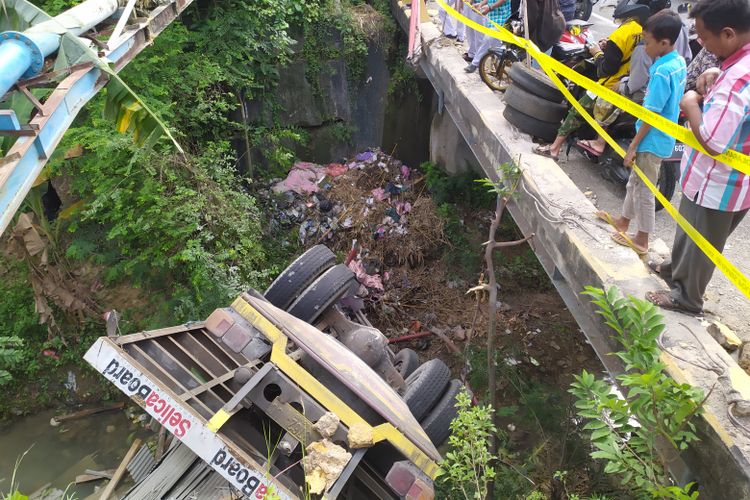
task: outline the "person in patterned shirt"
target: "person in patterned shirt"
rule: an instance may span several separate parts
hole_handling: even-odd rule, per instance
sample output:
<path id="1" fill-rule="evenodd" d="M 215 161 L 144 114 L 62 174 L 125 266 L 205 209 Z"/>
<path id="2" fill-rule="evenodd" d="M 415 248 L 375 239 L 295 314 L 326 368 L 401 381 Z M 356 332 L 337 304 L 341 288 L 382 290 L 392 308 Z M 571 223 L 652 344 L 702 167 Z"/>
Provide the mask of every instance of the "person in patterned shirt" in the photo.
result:
<path id="1" fill-rule="evenodd" d="M 720 62 L 716 56 L 704 48 L 702 48 L 695 58 L 690 63 L 687 70 L 686 91 L 691 90 L 697 90 L 697 82 L 700 75 L 712 68 L 719 68 Z"/>
<path id="2" fill-rule="evenodd" d="M 497 29 L 497 26 L 502 26 L 507 22 L 511 15 L 511 0 L 482 0 L 477 6 L 480 13 L 486 17 L 485 26 L 492 29 Z M 485 36 L 480 47 L 475 54 L 473 59 L 464 70 L 468 73 L 472 73 L 476 71 L 482 58 L 492 49 L 498 46 L 501 42 L 496 38 L 489 36 Z"/>
<path id="3" fill-rule="evenodd" d="M 700 0 L 692 9 L 690 16 L 696 19 L 696 29 L 706 49 L 723 60 L 720 69 L 709 70 L 698 79 L 697 90 L 688 91 L 682 99 L 680 105 L 696 138 L 704 149 L 713 156 L 733 150 L 750 155 L 750 114 L 746 113 L 750 106 L 750 2 L 746 0 Z M 723 251 L 726 241 L 745 216 L 750 206 L 750 176 L 686 146 L 681 165 L 681 182 L 683 194 L 679 209 L 684 218 L 719 251 Z M 649 266 L 670 285 L 671 291 L 647 292 L 646 299 L 661 307 L 689 313 L 700 313 L 703 309 L 703 297 L 716 266 L 678 226 L 671 256 L 671 262 Z"/>

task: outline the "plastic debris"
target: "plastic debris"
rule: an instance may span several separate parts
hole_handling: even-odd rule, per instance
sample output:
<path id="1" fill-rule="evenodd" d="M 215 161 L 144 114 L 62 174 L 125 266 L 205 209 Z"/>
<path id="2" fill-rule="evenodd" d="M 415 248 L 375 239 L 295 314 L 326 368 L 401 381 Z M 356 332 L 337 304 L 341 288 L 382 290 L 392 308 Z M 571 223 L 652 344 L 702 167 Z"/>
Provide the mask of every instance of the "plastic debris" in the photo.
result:
<path id="1" fill-rule="evenodd" d="M 344 174 L 348 172 L 349 168 L 345 165 L 336 163 L 331 163 L 325 167 L 325 174 L 331 177 L 336 177 Z"/>
<path id="2" fill-rule="evenodd" d="M 370 151 L 365 151 L 367 152 L 360 153 L 356 155 L 355 160 L 358 162 L 369 162 L 373 160 L 376 156 L 374 152 Z"/>
<path id="3" fill-rule="evenodd" d="M 413 266 L 418 265 L 432 251 L 442 244 L 444 222 L 424 185 L 424 178 L 398 160 L 377 149 L 371 149 L 339 162 L 322 165 L 306 162 L 297 162 L 285 179 L 273 179 L 267 185 L 251 187 L 268 218 L 265 227 L 270 235 L 279 230 L 294 230 L 302 248 L 324 243 L 335 251 L 348 252 L 353 239 L 360 242 L 359 248 L 353 257 L 362 262 L 364 271 L 357 273 L 365 295 L 377 298 L 383 295 L 385 276 L 382 268 L 408 263 Z M 374 269 L 368 269 L 368 262 L 378 262 Z"/>
<path id="4" fill-rule="evenodd" d="M 307 162 L 297 162 L 290 171 L 286 179 L 276 184 L 273 188 L 274 192 L 281 193 L 291 191 L 301 194 L 315 193 L 319 190 L 318 184 L 325 176 L 325 168 L 315 164 Z"/>
<path id="5" fill-rule="evenodd" d="M 360 283 L 368 288 L 383 292 L 384 288 L 382 280 L 379 274 L 370 275 L 366 271 L 361 261 L 356 260 L 352 260 L 348 266 L 355 274 L 357 279 Z"/>

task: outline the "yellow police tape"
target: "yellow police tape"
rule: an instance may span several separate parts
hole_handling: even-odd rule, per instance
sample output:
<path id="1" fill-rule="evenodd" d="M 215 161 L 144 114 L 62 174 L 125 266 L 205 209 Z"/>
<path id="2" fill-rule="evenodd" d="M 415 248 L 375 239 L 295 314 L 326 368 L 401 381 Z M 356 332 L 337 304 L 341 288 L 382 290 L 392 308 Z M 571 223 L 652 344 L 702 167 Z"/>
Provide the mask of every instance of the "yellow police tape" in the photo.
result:
<path id="1" fill-rule="evenodd" d="M 526 50 L 529 55 L 535 59 L 566 98 L 581 115 L 606 141 L 620 156 L 625 156 L 625 152 L 622 148 L 575 99 L 556 73 L 560 73 L 568 79 L 659 130 L 679 140 L 688 146 L 708 154 L 690 131 L 669 120 L 664 118 L 629 100 L 623 96 L 589 79 L 542 52 L 530 41 L 515 35 L 493 21 L 494 29 L 482 25 L 464 16 L 451 7 L 443 0 L 435 0 L 450 15 L 463 23 L 468 27 L 504 42 L 516 45 Z M 750 280 L 697 231 L 659 191 L 656 187 L 634 163 L 632 168 L 683 230 L 704 253 L 746 297 L 750 299 Z M 739 152 L 731 150 L 713 158 L 745 174 L 750 175 L 750 157 Z M 471 9 L 477 11 L 470 4 L 464 3 Z"/>

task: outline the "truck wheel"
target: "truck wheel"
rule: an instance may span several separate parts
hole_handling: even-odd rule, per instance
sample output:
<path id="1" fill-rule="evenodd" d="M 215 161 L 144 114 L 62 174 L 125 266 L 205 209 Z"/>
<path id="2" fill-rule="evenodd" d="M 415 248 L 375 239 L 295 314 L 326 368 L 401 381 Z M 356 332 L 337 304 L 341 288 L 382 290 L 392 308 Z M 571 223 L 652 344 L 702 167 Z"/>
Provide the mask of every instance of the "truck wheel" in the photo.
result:
<path id="1" fill-rule="evenodd" d="M 505 94 L 505 100 L 506 106 L 509 106 L 529 116 L 545 122 L 560 124 L 567 114 L 567 107 L 561 103 L 552 103 L 526 91 L 516 85 L 511 85 L 507 90 Z"/>
<path id="2" fill-rule="evenodd" d="M 420 423 L 425 432 L 435 446 L 438 447 L 446 440 L 450 433 L 450 423 L 456 418 L 458 411 L 455 406 L 457 395 L 463 390 L 465 390 L 464 385 L 460 380 L 455 379 L 450 381 L 449 385 L 439 401 L 426 417 Z"/>
<path id="3" fill-rule="evenodd" d="M 419 421 L 432 409 L 439 400 L 449 382 L 450 376 L 450 371 L 445 363 L 438 359 L 433 359 L 418 367 L 406 380 L 406 389 L 403 398 L 415 418 Z"/>
<path id="4" fill-rule="evenodd" d="M 329 308 L 350 292 L 356 290 L 357 282 L 354 274 L 345 264 L 339 264 L 323 272 L 310 286 L 304 290 L 288 309 L 289 313 L 302 320 L 312 324 Z"/>
<path id="5" fill-rule="evenodd" d="M 524 90 L 545 100 L 552 102 L 559 103 L 563 101 L 564 97 L 562 93 L 543 72 L 532 68 L 527 68 L 522 62 L 517 62 L 512 64 L 508 71 L 508 75 L 512 81 Z"/>
<path id="6" fill-rule="evenodd" d="M 415 371 L 419 365 L 419 359 L 417 353 L 413 350 L 408 348 L 404 348 L 395 355 L 393 363 L 400 375 L 405 379 Z"/>
<path id="7" fill-rule="evenodd" d="M 334 266 L 336 258 L 332 251 L 323 245 L 316 245 L 305 252 L 292 262 L 273 282 L 264 293 L 265 298 L 272 304 L 281 309 L 286 310 L 305 289 L 325 271 Z"/>
<path id="8" fill-rule="evenodd" d="M 679 178 L 679 162 L 669 162 L 663 161 L 661 165 L 659 177 L 657 184 L 658 189 L 667 200 L 671 201 L 675 191 L 678 178 Z M 662 210 L 664 207 L 657 199 L 655 210 L 658 211 Z"/>
<path id="9" fill-rule="evenodd" d="M 553 142 L 557 134 L 558 124 L 554 124 L 542 121 L 527 115 L 510 106 L 506 106 L 503 115 L 509 123 L 517 127 L 520 131 L 542 139 L 548 142 Z"/>

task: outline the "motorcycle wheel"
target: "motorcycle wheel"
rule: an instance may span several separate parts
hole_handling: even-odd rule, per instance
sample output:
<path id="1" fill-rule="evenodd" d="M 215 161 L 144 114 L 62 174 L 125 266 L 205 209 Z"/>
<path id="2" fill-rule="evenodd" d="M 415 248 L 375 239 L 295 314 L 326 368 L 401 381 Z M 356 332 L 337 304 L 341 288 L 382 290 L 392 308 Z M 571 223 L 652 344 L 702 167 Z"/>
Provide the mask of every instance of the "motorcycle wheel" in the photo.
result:
<path id="1" fill-rule="evenodd" d="M 576 10 L 575 15 L 576 19 L 587 21 L 591 16 L 593 9 L 593 4 L 591 0 L 577 0 L 576 5 Z"/>
<path id="2" fill-rule="evenodd" d="M 657 187 L 661 193 L 667 200 L 671 201 L 675 191 L 678 177 L 679 177 L 679 162 L 671 162 L 663 161 L 661 164 L 659 178 L 657 183 Z M 658 211 L 662 210 L 664 207 L 657 198 L 655 210 Z"/>
<path id="3" fill-rule="evenodd" d="M 515 62 L 515 58 L 508 51 L 504 51 L 500 54 L 492 51 L 490 51 L 481 59 L 479 67 L 480 76 L 483 82 L 491 89 L 497 91 L 502 91 L 506 90 L 509 84 L 507 72 L 512 63 Z"/>

